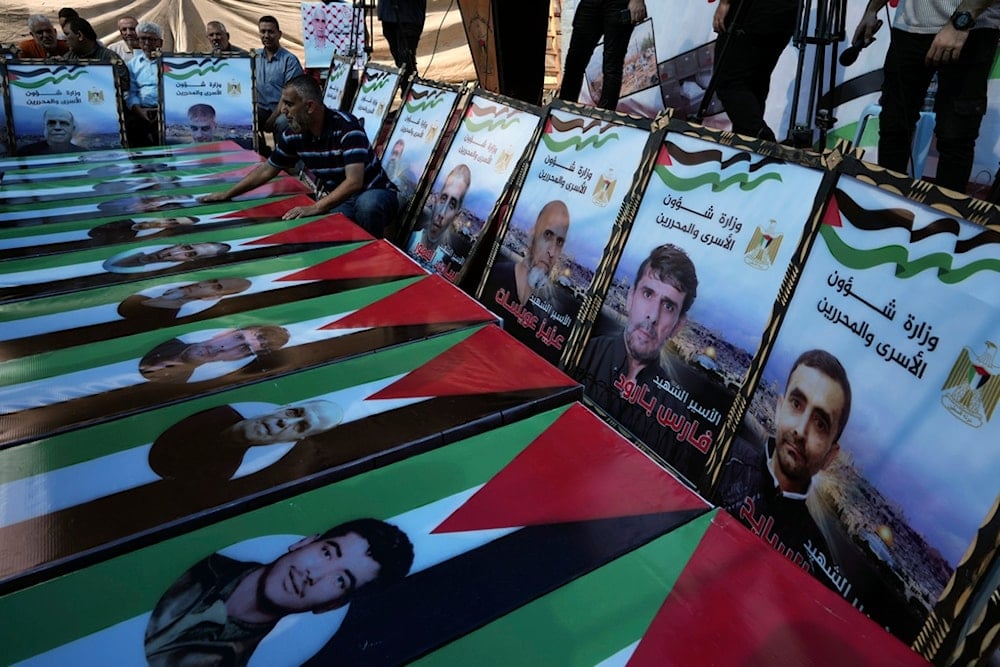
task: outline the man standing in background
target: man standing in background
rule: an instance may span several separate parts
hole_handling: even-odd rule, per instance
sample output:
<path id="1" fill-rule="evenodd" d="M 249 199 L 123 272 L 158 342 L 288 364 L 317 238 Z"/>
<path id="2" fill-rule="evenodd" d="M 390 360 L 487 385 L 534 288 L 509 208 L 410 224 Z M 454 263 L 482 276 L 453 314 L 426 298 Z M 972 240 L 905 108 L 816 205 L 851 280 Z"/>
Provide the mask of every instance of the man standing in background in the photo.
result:
<path id="1" fill-rule="evenodd" d="M 159 73 L 158 60 L 162 43 L 162 29 L 155 23 L 145 21 L 138 23 L 137 30 L 138 40 L 142 51 L 133 57 L 128 66 L 131 82 L 126 101 L 128 110 L 125 121 L 125 126 L 128 143 L 130 148 L 157 145 L 161 144 L 158 119 L 159 99 Z"/>
<path id="2" fill-rule="evenodd" d="M 230 35 L 225 25 L 219 21 L 209 21 L 206 25 L 206 36 L 212 47 L 213 54 L 230 54 L 246 56 L 250 55 L 248 51 L 231 44 L 230 39 Z"/>
<path id="3" fill-rule="evenodd" d="M 264 136 L 264 132 L 272 132 L 275 142 L 287 126 L 287 122 L 279 111 L 282 90 L 288 81 L 304 73 L 298 57 L 279 45 L 282 34 L 277 18 L 266 14 L 258 20 L 259 32 L 263 48 L 256 53 L 255 66 L 256 115 L 259 151 L 266 156 L 270 154 L 270 149 L 267 145 Z"/>
<path id="4" fill-rule="evenodd" d="M 28 20 L 29 32 L 33 36 L 16 44 L 18 58 L 51 58 L 65 54 L 68 50 L 68 46 L 65 41 L 57 40 L 57 34 L 50 20 L 43 15 L 37 14 L 30 16 Z"/>
<path id="5" fill-rule="evenodd" d="M 775 134 L 764 122 L 765 103 L 769 92 L 771 77 L 780 55 L 788 43 L 795 29 L 798 4 L 796 0 L 721 0 L 713 17 L 713 28 L 718 34 L 715 49 L 715 80 L 716 92 L 732 124 L 733 131 L 747 136 L 775 141 Z"/>
<path id="6" fill-rule="evenodd" d="M 426 0 L 378 0 L 377 14 L 382 26 L 383 33 L 397 67 L 403 68 L 403 77 L 416 72 L 416 53 L 423 29 L 426 12 Z"/>
<path id="7" fill-rule="evenodd" d="M 936 119 L 935 132 L 939 157 L 935 181 L 940 185 L 964 194 L 967 188 L 974 160 L 975 145 L 987 105 L 987 87 L 1000 33 L 1000 8 L 995 0 L 908 0 L 896 15 L 883 71 L 878 156 L 879 165 L 905 174 L 910 161 L 912 139 L 921 108 L 933 75 L 937 72 L 938 84 L 934 105 Z M 880 24 L 877 13 L 889 0 L 870 0 L 855 33 L 854 43 L 871 43 Z"/>
<path id="8" fill-rule="evenodd" d="M 566 57 L 562 86 L 559 93 L 560 100 L 578 101 L 586 67 L 600 39 L 604 37 L 603 66 L 603 81 L 598 107 L 613 110 L 617 107 L 622 84 L 624 61 L 634 25 L 646 18 L 645 0 L 580 0 L 573 18 L 573 29 Z"/>
<path id="9" fill-rule="evenodd" d="M 127 15 L 118 19 L 117 26 L 123 41 L 115 42 L 108 48 L 115 53 L 126 63 L 130 61 L 139 47 L 137 30 L 138 21 L 134 16 Z"/>

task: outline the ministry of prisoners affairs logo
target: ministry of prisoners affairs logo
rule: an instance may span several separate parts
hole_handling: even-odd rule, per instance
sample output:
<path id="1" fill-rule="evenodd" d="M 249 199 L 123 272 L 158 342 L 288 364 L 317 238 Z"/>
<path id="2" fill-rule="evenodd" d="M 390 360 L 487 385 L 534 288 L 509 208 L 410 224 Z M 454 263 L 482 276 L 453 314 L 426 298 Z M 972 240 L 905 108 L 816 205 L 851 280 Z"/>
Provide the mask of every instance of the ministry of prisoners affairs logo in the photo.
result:
<path id="1" fill-rule="evenodd" d="M 778 234 L 775 220 L 771 219 L 766 230 L 762 230 L 759 224 L 755 229 L 744 252 L 744 261 L 752 267 L 763 271 L 769 269 L 776 259 L 777 253 L 783 239 L 783 234 Z"/>
<path id="2" fill-rule="evenodd" d="M 942 403 L 950 413 L 968 425 L 978 428 L 990 420 L 1000 397 L 1000 369 L 995 360 L 998 345 L 986 340 L 983 354 L 976 356 L 967 347 L 963 349 L 950 372 L 942 388 Z"/>

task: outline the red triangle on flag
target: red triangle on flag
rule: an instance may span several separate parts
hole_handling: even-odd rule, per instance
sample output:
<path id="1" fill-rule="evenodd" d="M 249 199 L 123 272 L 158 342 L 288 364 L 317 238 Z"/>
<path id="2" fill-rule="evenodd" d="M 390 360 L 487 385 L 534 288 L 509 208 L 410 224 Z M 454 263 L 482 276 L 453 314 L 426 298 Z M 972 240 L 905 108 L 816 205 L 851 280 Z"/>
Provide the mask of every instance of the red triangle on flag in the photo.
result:
<path id="1" fill-rule="evenodd" d="M 457 322 L 494 322 L 494 316 L 477 302 L 439 276 L 431 275 L 323 327 L 323 329 L 345 329 Z"/>
<path id="2" fill-rule="evenodd" d="M 667 149 L 665 145 L 661 145 L 659 153 L 657 160 L 658 165 L 668 166 L 672 166 L 672 160 Z"/>
<path id="3" fill-rule="evenodd" d="M 308 206 L 314 203 L 314 200 L 303 194 L 287 199 L 283 199 L 256 206 L 243 210 L 228 212 L 219 217 L 223 219 L 236 218 L 266 218 L 270 217 L 279 221 L 286 211 L 295 206 Z"/>
<path id="4" fill-rule="evenodd" d="M 245 245 L 264 245 L 301 243 L 371 241 L 373 237 L 342 214 L 338 213 L 309 223 L 303 224 L 281 232 L 249 241 Z"/>
<path id="5" fill-rule="evenodd" d="M 431 532 L 439 533 L 558 523 L 700 509 L 707 510 L 708 504 L 685 487 L 660 466 L 581 405 L 577 403 L 562 415 L 467 501 Z"/>
<path id="6" fill-rule="evenodd" d="M 279 278 L 283 281 L 301 281 L 370 278 L 392 278 L 425 275 L 427 273 L 392 245 L 384 240 L 378 240 L 316 265 Z"/>
<path id="7" fill-rule="evenodd" d="M 722 510 L 718 510 L 629 661 L 630 667 L 658 666 L 663 664 L 796 666 L 818 662 L 831 665 L 928 665 L 923 658 L 771 547 Z"/>
<path id="8" fill-rule="evenodd" d="M 826 208 L 823 215 L 823 224 L 829 225 L 835 227 L 842 227 L 841 213 L 835 195 L 831 194 L 828 200 Z"/>
<path id="9" fill-rule="evenodd" d="M 286 176 L 269 182 L 259 187 L 248 192 L 233 198 L 234 201 L 244 201 L 285 194 L 294 194 L 308 192 L 308 189 L 303 182 L 296 178 Z"/>
<path id="10" fill-rule="evenodd" d="M 431 396 L 444 396 L 471 395 L 533 389 L 576 386 L 576 383 L 497 326 L 487 326 L 392 384 L 369 397 L 373 399 L 411 398 Z"/>

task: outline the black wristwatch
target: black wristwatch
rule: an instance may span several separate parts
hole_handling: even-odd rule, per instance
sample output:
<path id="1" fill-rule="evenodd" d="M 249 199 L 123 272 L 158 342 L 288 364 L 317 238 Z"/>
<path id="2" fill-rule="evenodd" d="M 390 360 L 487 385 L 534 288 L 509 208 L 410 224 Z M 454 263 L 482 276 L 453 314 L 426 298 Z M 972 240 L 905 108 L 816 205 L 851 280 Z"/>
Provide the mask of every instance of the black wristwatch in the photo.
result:
<path id="1" fill-rule="evenodd" d="M 969 31 L 975 22 L 975 20 L 970 12 L 956 10 L 952 15 L 950 20 L 952 25 L 956 30 L 963 31 Z"/>

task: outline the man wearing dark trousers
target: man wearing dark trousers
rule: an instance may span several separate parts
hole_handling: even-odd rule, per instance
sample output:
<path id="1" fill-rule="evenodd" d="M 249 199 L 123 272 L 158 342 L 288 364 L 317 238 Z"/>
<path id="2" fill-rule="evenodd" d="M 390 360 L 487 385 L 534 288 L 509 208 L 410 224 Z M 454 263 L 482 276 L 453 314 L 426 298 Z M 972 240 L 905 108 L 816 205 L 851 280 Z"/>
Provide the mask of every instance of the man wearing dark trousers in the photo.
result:
<path id="1" fill-rule="evenodd" d="M 938 86 L 934 104 L 936 120 L 935 132 L 939 156 L 936 178 L 938 184 L 964 194 L 972 171 L 975 145 L 987 104 L 987 84 L 997 47 L 1000 23 L 1000 8 L 995 0 L 909 0 L 895 18 L 883 71 L 878 158 L 879 165 L 906 174 L 911 155 L 911 144 L 917 120 L 933 74 L 937 72 Z M 880 23 L 876 15 L 888 0 L 870 0 L 855 33 L 854 42 L 871 43 Z"/>
<path id="2" fill-rule="evenodd" d="M 377 14 L 382 26 L 383 33 L 397 67 L 403 68 L 404 76 L 416 71 L 416 52 L 423 29 L 426 12 L 426 0 L 378 0 Z"/>
<path id="3" fill-rule="evenodd" d="M 634 25 L 646 18 L 645 0 L 580 0 L 573 18 L 573 29 L 567 53 L 559 99 L 577 101 L 582 86 L 585 69 L 600 38 L 604 37 L 603 68 L 603 80 L 598 107 L 613 110 L 617 107 L 622 84 L 624 60 Z"/>
<path id="4" fill-rule="evenodd" d="M 718 34 L 715 50 L 715 80 L 716 92 L 732 124 L 733 132 L 774 141 L 776 136 L 764 121 L 765 105 L 769 90 L 771 77 L 779 57 L 794 32 L 797 9 L 797 0 L 720 0 L 713 18 L 713 28 Z"/>

